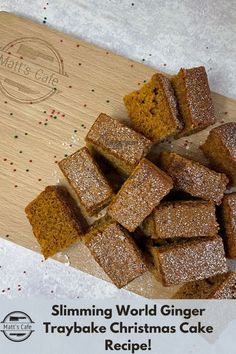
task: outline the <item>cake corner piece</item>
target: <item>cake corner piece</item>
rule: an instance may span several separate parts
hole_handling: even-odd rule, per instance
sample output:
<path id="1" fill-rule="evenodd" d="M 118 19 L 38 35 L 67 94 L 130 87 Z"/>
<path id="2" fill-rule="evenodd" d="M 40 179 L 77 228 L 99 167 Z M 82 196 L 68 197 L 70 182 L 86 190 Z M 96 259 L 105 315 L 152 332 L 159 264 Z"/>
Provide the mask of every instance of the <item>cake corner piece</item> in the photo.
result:
<path id="1" fill-rule="evenodd" d="M 142 158 L 146 156 L 150 150 L 153 144 L 150 140 L 143 135 L 132 129 L 120 121 L 109 116 L 107 114 L 101 113 L 97 118 L 90 129 L 85 139 L 88 147 L 94 150 L 101 155 L 107 160 L 123 175 L 128 176 L 134 169 Z"/>
<path id="2" fill-rule="evenodd" d="M 215 275 L 224 273 L 228 271 L 228 267 L 226 261 L 222 239 L 218 236 L 210 238 L 203 238 L 179 242 L 157 247 L 152 247 L 151 250 L 156 267 L 158 268 L 162 278 L 163 285 L 170 286 L 203 279 L 208 278 Z"/>
<path id="3" fill-rule="evenodd" d="M 173 186 L 172 179 L 163 171 L 162 171 L 150 161 L 146 159 L 142 159 L 130 176 L 125 182 L 112 201 L 108 208 L 107 214 L 114 219 L 131 232 L 135 230 L 160 202 L 163 197 L 169 193 Z"/>
<path id="4" fill-rule="evenodd" d="M 226 175 L 215 171 L 210 169 L 204 165 L 196 161 L 190 159 L 174 152 L 165 151 L 160 154 L 159 158 L 159 162 L 160 166 L 167 174 L 171 176 L 174 182 L 174 187 L 179 190 L 187 193 L 195 197 L 200 198 L 204 200 L 213 201 L 216 205 L 220 205 L 221 203 L 229 181 Z"/>
<path id="5" fill-rule="evenodd" d="M 231 186 L 236 186 L 236 122 L 228 122 L 212 129 L 203 145 L 200 147 L 206 157 L 209 161 L 212 166 L 218 171 L 224 173 L 229 177 Z"/>
<path id="6" fill-rule="evenodd" d="M 108 205 L 112 198 L 114 193 L 106 178 L 95 160 L 89 151 L 87 147 L 83 147 L 71 155 L 63 159 L 58 164 L 62 172 L 76 194 L 79 199 L 81 207 L 86 214 L 90 216 L 97 215 L 102 209 Z"/>
<path id="7" fill-rule="evenodd" d="M 216 120 L 213 103 L 209 86 L 207 74 L 204 66 L 201 66 L 188 69 L 181 68 L 177 75 L 174 75 L 171 80 L 178 101 L 180 112 L 184 122 L 184 128 L 177 136 L 177 138 L 193 134 L 215 123 Z"/>
<path id="8" fill-rule="evenodd" d="M 181 117 L 180 117 L 176 100 L 172 86 L 170 81 L 167 77 L 160 73 L 157 73 L 152 76 L 151 80 L 138 90 L 127 94 L 123 99 L 131 121 L 135 129 L 146 136 L 154 142 L 159 142 L 164 140 L 169 137 L 174 136 L 183 129 L 183 125 Z"/>
<path id="9" fill-rule="evenodd" d="M 147 268 L 141 253 L 134 241 L 127 231 L 115 221 L 108 218 L 104 218 L 94 223 L 94 224 L 85 236 L 84 241 L 94 258 L 115 285 L 120 289 L 136 278 L 140 276 L 147 271 Z"/>
<path id="10" fill-rule="evenodd" d="M 230 193 L 225 195 L 221 206 L 221 222 L 223 227 L 222 234 L 225 246 L 226 254 L 230 259 L 236 259 L 236 192 L 232 193 Z"/>
<path id="11" fill-rule="evenodd" d="M 80 239 L 87 227 L 87 224 L 75 202 L 64 187 L 58 186 L 49 186 L 25 207 L 25 213 L 32 227 L 33 233 L 39 244 L 43 255 L 44 255 L 45 259 L 52 256 L 68 247 Z"/>

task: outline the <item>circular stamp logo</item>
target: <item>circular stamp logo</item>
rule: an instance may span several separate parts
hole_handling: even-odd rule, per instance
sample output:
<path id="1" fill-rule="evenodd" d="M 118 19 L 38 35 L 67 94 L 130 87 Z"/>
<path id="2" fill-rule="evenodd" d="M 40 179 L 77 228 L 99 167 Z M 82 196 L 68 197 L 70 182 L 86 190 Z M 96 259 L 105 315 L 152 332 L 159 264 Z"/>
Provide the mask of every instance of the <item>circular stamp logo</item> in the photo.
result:
<path id="1" fill-rule="evenodd" d="M 0 51 L 0 89 L 4 95 L 11 99 L 20 103 L 26 103 L 31 104 L 40 102 L 52 96 L 57 92 L 62 76 L 65 76 L 63 60 L 58 52 L 51 44 L 44 40 L 32 37 L 26 37 L 17 39 L 2 47 Z"/>
<path id="2" fill-rule="evenodd" d="M 25 313 L 21 311 L 15 311 L 8 314 L 1 323 L 1 330 L 6 337 L 10 340 L 14 342 L 20 342 L 24 341 L 30 337 L 30 336 L 34 331 L 33 327 L 34 323 L 30 317 L 30 316 Z"/>

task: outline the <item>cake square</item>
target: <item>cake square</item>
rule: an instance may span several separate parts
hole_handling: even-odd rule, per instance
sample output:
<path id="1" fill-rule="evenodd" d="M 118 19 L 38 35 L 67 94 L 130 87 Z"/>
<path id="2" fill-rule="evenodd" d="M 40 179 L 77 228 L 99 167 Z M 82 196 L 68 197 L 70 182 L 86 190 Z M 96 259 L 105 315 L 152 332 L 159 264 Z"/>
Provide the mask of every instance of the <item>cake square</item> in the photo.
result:
<path id="1" fill-rule="evenodd" d="M 229 271 L 229 272 L 222 274 L 217 275 L 208 279 L 199 280 L 197 281 L 184 284 L 175 294 L 173 297 L 175 299 L 236 299 L 236 273 Z"/>
<path id="2" fill-rule="evenodd" d="M 227 257 L 232 259 L 236 259 L 236 193 L 232 193 L 224 196 L 221 210 L 223 230 L 223 236 L 225 247 Z"/>
<path id="3" fill-rule="evenodd" d="M 205 155 L 209 160 L 213 168 L 220 172 L 225 173 L 229 178 L 232 186 L 236 186 L 236 122 L 231 122 L 219 126 L 211 130 L 205 142 L 201 147 Z"/>
<path id="4" fill-rule="evenodd" d="M 153 75 L 150 81 L 143 86 L 140 90 L 132 92 L 124 97 L 124 102 L 133 125 L 135 129 L 153 141 L 156 142 L 162 141 L 168 137 L 173 136 L 182 130 L 183 126 L 177 107 L 177 103 L 170 80 L 162 74 L 156 73 L 158 74 Z"/>
<path id="5" fill-rule="evenodd" d="M 81 205 L 84 211 L 90 216 L 97 214 L 101 210 L 107 205 L 108 205 L 113 195 L 113 191 L 101 170 L 87 148 L 83 146 L 83 148 L 79 150 L 73 154 L 59 162 L 59 166 L 64 175 L 74 190 L 78 197 Z"/>
<path id="6" fill-rule="evenodd" d="M 134 279 L 146 272 L 147 268 L 143 260 L 141 253 L 130 235 L 124 228 L 114 221 L 104 218 L 94 224 L 86 235 L 84 240 L 92 255 L 97 262 L 117 287 L 120 288 L 126 285 Z"/>
<path id="7" fill-rule="evenodd" d="M 170 286 L 211 277 L 218 274 L 224 273 L 228 271 L 222 239 L 218 236 L 213 238 L 202 238 L 191 240 L 178 242 L 158 247 L 152 247 L 151 252 L 155 266 L 156 266 L 161 276 L 162 280 L 164 286 Z"/>
<path id="8" fill-rule="evenodd" d="M 118 171 L 124 175 L 129 175 L 134 169 L 142 158 L 150 151 L 152 144 L 150 140 L 117 120 L 105 114 L 101 113 L 96 120 L 87 135 L 85 139 L 89 148 L 91 148 L 108 160 Z"/>
<path id="9" fill-rule="evenodd" d="M 219 205 L 221 202 L 228 183 L 228 178 L 224 174 L 218 173 L 197 162 L 184 157 L 178 154 L 171 152 L 162 152 L 159 160 L 160 166 L 166 173 L 172 177 L 174 183 L 174 187 L 178 190 L 185 192 L 191 195 L 191 196 L 200 198 L 204 200 L 212 201 L 216 204 Z"/>
<path id="10" fill-rule="evenodd" d="M 236 299 L 236 273 L 234 272 L 228 272 L 225 276 L 221 283 L 216 287 L 215 287 L 209 295 L 209 298 L 214 299 Z"/>
<path id="11" fill-rule="evenodd" d="M 215 123 L 216 119 L 215 117 L 214 108 L 212 100 L 206 71 L 204 67 L 200 66 L 195 68 L 187 69 L 181 68 L 178 74 L 172 77 L 171 81 L 177 98 L 180 112 L 184 122 L 184 128 L 178 135 L 178 137 L 189 135 L 197 132 Z"/>
<path id="12" fill-rule="evenodd" d="M 26 214 L 31 225 L 35 236 L 41 248 L 42 254 L 44 255 L 45 259 L 52 256 L 58 252 L 63 250 L 80 239 L 85 229 L 85 222 L 81 214 L 74 201 L 69 194 L 63 187 L 55 186 L 48 186 L 45 190 L 38 195 L 25 209 Z"/>
<path id="13" fill-rule="evenodd" d="M 135 230 L 152 211 L 160 202 L 163 197 L 168 194 L 173 185 L 171 178 L 162 171 L 147 159 L 142 159 L 141 161 L 130 176 L 125 182 L 109 206 L 107 211 L 108 215 L 118 222 L 124 227 L 131 232 Z"/>
<path id="14" fill-rule="evenodd" d="M 215 206 L 212 202 L 196 200 L 194 201 L 186 201 L 164 202 L 160 203 L 147 218 L 144 222 L 143 227 L 145 233 L 152 238 L 157 239 L 182 238 L 203 237 L 209 237 L 217 235 L 218 229 L 218 224 L 216 220 L 215 210 Z"/>

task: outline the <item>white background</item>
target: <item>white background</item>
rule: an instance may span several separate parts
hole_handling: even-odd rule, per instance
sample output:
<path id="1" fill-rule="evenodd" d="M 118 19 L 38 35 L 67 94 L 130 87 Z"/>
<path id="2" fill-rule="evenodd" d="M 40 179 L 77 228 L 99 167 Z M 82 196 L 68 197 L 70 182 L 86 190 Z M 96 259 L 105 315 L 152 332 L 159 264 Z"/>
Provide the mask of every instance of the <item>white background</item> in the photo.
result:
<path id="1" fill-rule="evenodd" d="M 236 99 L 235 73 L 236 69 L 236 1 L 208 0 L 175 0 L 171 1 L 153 0 L 47 0 L 34 0 L 0 0 L 0 9 L 29 17 L 38 22 L 47 21 L 44 25 L 59 29 L 110 50 L 141 62 L 145 59 L 144 63 L 170 73 L 178 71 L 181 66 L 188 67 L 202 64 L 207 67 L 211 88 L 216 91 Z M 0 294 L 7 297 L 24 296 L 34 297 L 40 295 L 50 298 L 68 298 L 75 299 L 79 297 L 101 298 L 110 297 L 128 298 L 135 296 L 123 290 L 118 290 L 112 285 L 51 260 L 41 263 L 42 256 L 0 239 Z"/>

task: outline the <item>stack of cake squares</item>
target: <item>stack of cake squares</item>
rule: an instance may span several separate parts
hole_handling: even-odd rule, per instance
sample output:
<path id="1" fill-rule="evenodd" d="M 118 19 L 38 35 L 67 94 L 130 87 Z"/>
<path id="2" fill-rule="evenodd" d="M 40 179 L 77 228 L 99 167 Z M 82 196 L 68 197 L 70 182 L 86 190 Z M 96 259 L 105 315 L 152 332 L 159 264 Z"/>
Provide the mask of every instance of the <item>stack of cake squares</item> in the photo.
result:
<path id="1" fill-rule="evenodd" d="M 172 151 L 163 151 L 155 158 L 155 163 L 150 160 L 150 153 L 154 145 L 159 144 L 171 137 L 176 139 L 202 130 L 216 122 L 206 71 L 204 67 L 181 69 L 179 73 L 170 79 L 158 73 L 139 90 L 125 96 L 124 100 L 130 119 L 132 128 L 103 113 L 99 115 L 90 129 L 85 139 L 87 145 L 59 162 L 59 167 L 73 191 L 74 199 L 60 186 L 50 186 L 26 207 L 26 212 L 45 259 L 62 250 L 79 240 L 84 242 L 97 262 L 117 287 L 122 288 L 149 269 L 165 287 L 181 285 L 174 298 L 236 298 L 236 274 L 228 269 L 226 257 L 236 259 L 236 193 L 228 193 L 227 187 L 236 185 L 236 123 L 231 122 L 214 128 L 210 133 L 205 143 L 200 147 L 209 161 L 208 167 Z M 120 179 L 120 186 L 115 188 L 110 173 L 111 169 Z M 137 232 L 142 235 L 141 249 L 136 240 Z M 91 225 L 91 217 L 97 218 Z"/>

